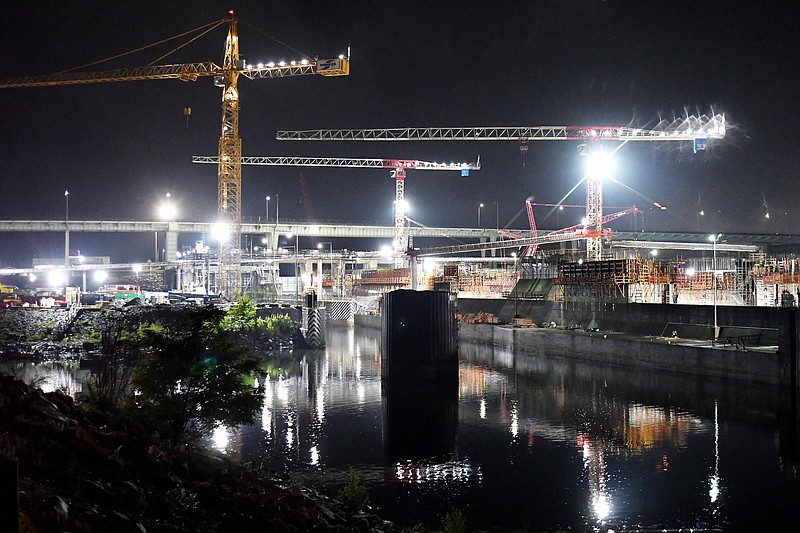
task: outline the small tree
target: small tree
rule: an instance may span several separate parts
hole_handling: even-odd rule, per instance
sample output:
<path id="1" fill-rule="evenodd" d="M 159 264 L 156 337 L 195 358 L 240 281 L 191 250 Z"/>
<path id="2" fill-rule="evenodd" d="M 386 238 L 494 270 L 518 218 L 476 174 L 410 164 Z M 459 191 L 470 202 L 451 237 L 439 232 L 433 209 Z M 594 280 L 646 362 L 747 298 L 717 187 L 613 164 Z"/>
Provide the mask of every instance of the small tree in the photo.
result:
<path id="1" fill-rule="evenodd" d="M 209 433 L 221 422 L 232 425 L 253 423 L 263 397 L 263 387 L 253 387 L 249 378 L 259 367 L 258 360 L 243 349 L 234 346 L 221 326 L 225 313 L 213 306 L 205 306 L 188 312 L 184 324 L 173 332 L 153 327 L 142 328 L 139 333 L 143 354 L 136 362 L 133 383 L 138 393 L 132 399 L 137 414 L 159 431 L 162 438 L 174 445 L 190 444 Z"/>
<path id="2" fill-rule="evenodd" d="M 442 520 L 443 533 L 465 533 L 466 529 L 466 518 L 460 510 L 454 508 L 453 510 L 445 515 Z"/>
<path id="3" fill-rule="evenodd" d="M 108 320 L 100 333 L 100 337 L 102 349 L 100 354 L 95 356 L 93 365 L 86 383 L 87 388 L 78 398 L 83 401 L 106 412 L 113 412 L 117 410 L 128 393 L 133 371 L 129 358 L 129 354 L 131 346 L 130 337 L 122 314 L 112 310 L 108 315 Z"/>
<path id="4" fill-rule="evenodd" d="M 256 326 L 256 308 L 254 302 L 248 298 L 243 297 L 236 303 L 232 305 L 224 316 L 221 322 L 222 329 L 236 332 L 253 330 Z"/>
<path id="5" fill-rule="evenodd" d="M 365 486 L 361 484 L 358 474 L 352 467 L 349 472 L 349 479 L 347 485 L 340 490 L 338 494 L 339 500 L 349 508 L 354 511 L 359 511 L 366 507 L 369 502 L 368 490 Z"/>

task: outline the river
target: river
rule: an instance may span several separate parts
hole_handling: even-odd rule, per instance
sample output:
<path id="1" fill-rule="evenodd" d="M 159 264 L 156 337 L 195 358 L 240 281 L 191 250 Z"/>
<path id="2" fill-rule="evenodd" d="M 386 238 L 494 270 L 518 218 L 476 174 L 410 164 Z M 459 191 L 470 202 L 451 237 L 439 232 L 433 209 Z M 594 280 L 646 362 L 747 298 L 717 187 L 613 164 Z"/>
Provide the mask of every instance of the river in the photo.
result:
<path id="1" fill-rule="evenodd" d="M 399 383 L 381 391 L 379 331 L 341 328 L 329 331 L 326 350 L 281 354 L 270 376 L 262 379 L 267 391 L 257 425 L 216 431 L 208 443 L 231 456 L 253 462 L 333 494 L 346 482 L 348 469 L 354 468 L 369 490 L 370 502 L 384 518 L 404 524 L 441 528 L 444 514 L 456 508 L 466 516 L 468 528 L 493 531 L 548 530 L 598 531 L 617 530 L 783 530 L 800 520 L 800 478 L 797 413 L 788 391 L 743 383 L 534 358 L 476 345 L 461 345 L 458 387 L 431 390 L 418 383 Z M 22 364 L 14 370 L 28 379 L 44 374 L 43 388 L 78 392 L 81 380 L 78 364 L 31 367 Z"/>

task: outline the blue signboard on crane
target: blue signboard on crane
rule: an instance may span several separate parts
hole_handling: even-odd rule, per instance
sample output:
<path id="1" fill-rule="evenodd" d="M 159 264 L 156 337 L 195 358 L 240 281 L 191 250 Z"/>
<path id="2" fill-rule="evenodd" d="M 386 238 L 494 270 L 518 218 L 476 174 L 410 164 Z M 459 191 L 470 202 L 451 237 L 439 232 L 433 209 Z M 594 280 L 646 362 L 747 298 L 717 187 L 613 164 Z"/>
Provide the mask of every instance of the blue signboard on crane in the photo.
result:
<path id="1" fill-rule="evenodd" d="M 693 152 L 696 154 L 699 150 L 705 151 L 707 143 L 707 139 L 705 138 L 695 138 L 694 140 L 693 147 Z"/>

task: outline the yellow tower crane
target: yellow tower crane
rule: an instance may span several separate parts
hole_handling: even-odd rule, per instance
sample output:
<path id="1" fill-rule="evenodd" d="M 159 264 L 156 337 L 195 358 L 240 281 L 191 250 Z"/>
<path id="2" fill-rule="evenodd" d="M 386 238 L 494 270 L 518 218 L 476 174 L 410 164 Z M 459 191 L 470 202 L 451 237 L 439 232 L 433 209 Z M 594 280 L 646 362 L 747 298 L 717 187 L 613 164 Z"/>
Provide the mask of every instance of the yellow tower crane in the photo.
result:
<path id="1" fill-rule="evenodd" d="M 220 240 L 219 257 L 219 285 L 221 294 L 229 298 L 237 298 L 241 291 L 241 253 L 240 244 L 241 206 L 240 202 L 241 184 L 241 162 L 242 144 L 239 135 L 239 103 L 238 80 L 240 75 L 252 79 L 273 78 L 317 74 L 325 76 L 349 75 L 349 57 L 342 56 L 323 59 L 305 59 L 298 61 L 250 65 L 240 58 L 236 16 L 230 11 L 227 17 L 209 25 L 207 32 L 222 24 L 228 24 L 223 63 L 221 67 L 212 62 L 189 63 L 117 69 L 99 72 L 70 72 L 60 74 L 22 77 L 0 80 L 0 88 L 17 88 L 160 79 L 178 79 L 184 81 L 194 81 L 200 77 L 213 76 L 216 85 L 222 88 L 222 124 L 218 155 L 218 222 L 227 226 L 228 238 Z"/>

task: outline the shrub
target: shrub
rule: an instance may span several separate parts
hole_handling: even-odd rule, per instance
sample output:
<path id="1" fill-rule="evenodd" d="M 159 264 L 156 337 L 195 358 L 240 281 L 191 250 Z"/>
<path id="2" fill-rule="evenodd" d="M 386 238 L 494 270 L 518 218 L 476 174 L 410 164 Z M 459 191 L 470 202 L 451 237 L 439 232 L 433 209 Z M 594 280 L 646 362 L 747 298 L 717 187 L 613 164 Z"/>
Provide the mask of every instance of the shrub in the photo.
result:
<path id="1" fill-rule="evenodd" d="M 462 512 L 458 509 L 454 509 L 445 515 L 442 522 L 443 533 L 464 533 L 466 530 L 466 519 Z"/>
<path id="2" fill-rule="evenodd" d="M 186 323 L 174 332 L 161 327 L 140 328 L 140 356 L 136 362 L 133 383 L 138 393 L 132 399 L 133 414 L 151 425 L 165 440 L 174 445 L 191 444 L 211 431 L 220 423 L 233 425 L 254 423 L 263 395 L 263 386 L 253 387 L 251 377 L 259 369 L 259 360 L 247 351 L 233 345 L 222 324 L 226 313 L 211 305 L 191 310 L 186 316 Z"/>
<path id="3" fill-rule="evenodd" d="M 338 499 L 349 508 L 354 511 L 359 511 L 368 505 L 369 501 L 368 491 L 366 487 L 360 483 L 359 476 L 352 467 L 349 472 L 349 482 L 338 492 Z"/>

